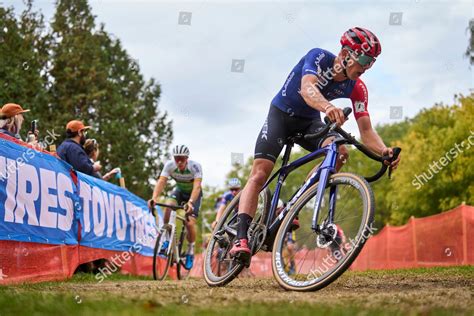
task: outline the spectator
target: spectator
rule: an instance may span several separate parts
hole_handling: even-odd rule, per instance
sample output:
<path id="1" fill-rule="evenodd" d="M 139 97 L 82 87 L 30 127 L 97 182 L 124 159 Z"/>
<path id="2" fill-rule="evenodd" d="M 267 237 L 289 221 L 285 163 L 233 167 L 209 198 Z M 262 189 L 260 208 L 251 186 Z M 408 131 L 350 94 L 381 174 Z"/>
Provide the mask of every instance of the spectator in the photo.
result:
<path id="1" fill-rule="evenodd" d="M 93 176 L 98 177 L 97 172 L 99 172 L 102 167 L 99 162 L 93 162 L 90 160 L 83 147 L 86 141 L 87 131 L 91 127 L 83 125 L 83 122 L 77 120 L 73 120 L 68 123 L 66 127 L 66 135 L 67 139 L 57 148 L 57 153 L 60 158 L 72 165 L 74 169 L 83 173 Z"/>
<path id="2" fill-rule="evenodd" d="M 9 103 L 4 105 L 1 109 L 0 114 L 0 133 L 13 137 L 17 139 L 21 140 L 20 133 L 21 128 L 24 121 L 23 113 L 29 112 L 31 110 L 24 110 L 19 104 Z M 35 137 L 32 137 L 29 141 L 30 144 L 35 145 L 37 144 L 37 133 L 35 130 Z"/>
<path id="3" fill-rule="evenodd" d="M 99 153 L 100 153 L 99 149 L 99 145 L 97 141 L 94 139 L 87 139 L 83 147 L 91 162 L 93 163 L 98 162 Z M 115 168 L 103 176 L 101 176 L 101 174 L 98 170 L 96 173 L 96 177 L 101 178 L 106 181 L 110 180 L 111 177 L 119 172 L 119 168 Z"/>

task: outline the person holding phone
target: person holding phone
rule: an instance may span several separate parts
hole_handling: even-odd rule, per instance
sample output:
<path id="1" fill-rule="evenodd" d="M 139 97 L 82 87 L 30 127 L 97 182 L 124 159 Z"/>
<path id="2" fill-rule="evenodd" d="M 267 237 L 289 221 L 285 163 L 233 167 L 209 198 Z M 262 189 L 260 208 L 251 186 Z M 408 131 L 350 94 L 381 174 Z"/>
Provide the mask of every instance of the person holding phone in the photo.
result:
<path id="1" fill-rule="evenodd" d="M 83 147 L 91 162 L 93 163 L 97 162 L 101 163 L 98 159 L 100 151 L 99 148 L 99 144 L 96 139 L 87 139 Z M 104 180 L 105 181 L 109 181 L 112 177 L 118 173 L 119 173 L 120 169 L 118 168 L 114 168 L 103 176 L 101 175 L 100 171 L 95 172 L 95 176 Z"/>
<path id="2" fill-rule="evenodd" d="M 21 129 L 24 122 L 24 118 L 23 114 L 28 112 L 31 110 L 23 109 L 21 105 L 13 103 L 8 103 L 3 106 L 0 111 L 0 133 L 4 134 L 19 140 L 22 140 L 20 134 Z M 37 145 L 38 133 L 36 128 L 34 132 L 28 131 L 28 143 L 35 146 Z M 32 135 L 32 137 L 29 136 Z"/>

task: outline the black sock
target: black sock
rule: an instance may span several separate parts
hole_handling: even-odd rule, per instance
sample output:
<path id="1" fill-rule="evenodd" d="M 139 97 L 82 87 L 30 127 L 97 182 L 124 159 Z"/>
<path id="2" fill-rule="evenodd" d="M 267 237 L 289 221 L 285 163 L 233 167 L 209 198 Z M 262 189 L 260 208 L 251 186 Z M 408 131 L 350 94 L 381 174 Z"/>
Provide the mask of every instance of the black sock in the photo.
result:
<path id="1" fill-rule="evenodd" d="M 243 213 L 239 213 L 237 217 L 238 222 L 237 235 L 237 239 L 247 239 L 247 232 L 250 225 L 252 221 L 252 217 L 247 214 Z"/>

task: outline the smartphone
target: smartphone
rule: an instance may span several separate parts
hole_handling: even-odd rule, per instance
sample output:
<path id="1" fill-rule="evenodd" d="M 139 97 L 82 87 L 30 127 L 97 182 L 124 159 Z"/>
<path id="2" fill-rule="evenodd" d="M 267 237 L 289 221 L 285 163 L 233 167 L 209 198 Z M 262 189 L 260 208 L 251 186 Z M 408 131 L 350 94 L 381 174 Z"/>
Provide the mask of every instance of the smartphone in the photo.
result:
<path id="1" fill-rule="evenodd" d="M 35 133 L 37 129 L 37 120 L 33 120 L 31 123 L 31 133 L 34 134 L 35 134 Z"/>

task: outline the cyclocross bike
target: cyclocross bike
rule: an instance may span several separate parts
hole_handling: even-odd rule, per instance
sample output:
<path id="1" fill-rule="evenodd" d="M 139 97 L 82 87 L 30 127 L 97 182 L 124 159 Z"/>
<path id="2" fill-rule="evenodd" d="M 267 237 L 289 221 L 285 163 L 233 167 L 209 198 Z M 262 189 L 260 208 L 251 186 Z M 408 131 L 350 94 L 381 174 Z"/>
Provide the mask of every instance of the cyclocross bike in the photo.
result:
<path id="1" fill-rule="evenodd" d="M 188 232 L 185 224 L 188 220 L 188 215 L 182 216 L 178 215 L 177 211 L 184 209 L 184 206 L 177 206 L 158 203 L 154 203 L 155 205 L 171 209 L 169 222 L 161 227 L 158 233 L 154 249 L 153 262 L 153 276 L 155 280 L 162 280 L 166 278 L 170 267 L 176 264 L 177 278 L 181 280 L 188 278 L 190 271 L 185 268 L 187 243 L 186 237 Z M 178 239 L 177 237 L 177 221 L 182 223 Z M 156 210 L 154 207 L 150 210 L 156 218 Z"/>
<path id="2" fill-rule="evenodd" d="M 248 234 L 249 246 L 253 255 L 260 250 L 272 252 L 272 267 L 273 273 L 279 284 L 285 289 L 299 291 L 309 291 L 321 289 L 335 280 L 351 265 L 374 230 L 372 226 L 374 219 L 374 195 L 368 182 L 374 182 L 385 174 L 389 163 L 397 159 L 401 149 L 395 147 L 393 157 L 376 155 L 352 136 L 326 118 L 326 126 L 316 133 L 304 135 L 298 134 L 287 139 L 281 167 L 267 181 L 260 192 L 257 212 L 249 228 Z M 237 235 L 237 217 L 240 192 L 229 204 L 214 230 L 204 256 L 204 274 L 206 282 L 211 286 L 223 286 L 235 278 L 244 267 L 243 263 L 230 257 L 229 252 Z M 382 163 L 381 169 L 373 176 L 364 178 L 352 173 L 337 173 L 335 169 L 339 145 L 351 144 L 371 159 Z M 276 217 L 276 209 L 284 181 L 292 171 L 320 157 L 324 157 L 322 162 L 310 175 L 289 201 L 281 213 Z M 297 141 L 303 138 L 307 140 L 319 139 L 330 133 L 338 135 L 332 143 L 288 164 L 292 148 Z M 292 254 L 293 266 L 290 273 L 285 255 L 289 233 L 295 235 L 297 244 Z M 277 182 L 273 196 L 268 187 L 275 178 Z M 344 108 L 346 118 L 352 112 L 352 108 Z M 299 220 L 299 227 L 294 226 L 295 219 Z"/>

